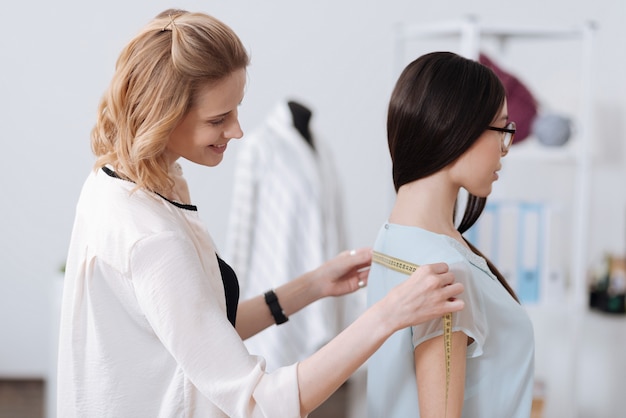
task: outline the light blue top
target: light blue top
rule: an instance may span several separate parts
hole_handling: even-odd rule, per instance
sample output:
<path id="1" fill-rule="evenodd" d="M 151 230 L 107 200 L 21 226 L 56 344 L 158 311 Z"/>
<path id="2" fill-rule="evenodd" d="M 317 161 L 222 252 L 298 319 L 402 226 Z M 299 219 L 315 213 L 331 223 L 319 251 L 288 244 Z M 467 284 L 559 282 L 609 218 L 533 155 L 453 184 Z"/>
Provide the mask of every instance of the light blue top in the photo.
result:
<path id="1" fill-rule="evenodd" d="M 420 265 L 441 262 L 448 263 L 457 281 L 464 284 L 465 290 L 459 297 L 465 301 L 465 309 L 453 315 L 453 331 L 462 331 L 475 341 L 467 348 L 467 357 L 463 418 L 529 418 L 531 409 L 534 363 L 534 340 L 532 324 L 524 308 L 517 303 L 489 270 L 486 261 L 449 236 L 437 234 L 419 228 L 387 223 L 380 230 L 374 247 L 376 251 Z M 368 418 L 403 418 L 420 416 L 413 353 L 415 347 L 425 341 L 442 334 L 442 319 L 438 319 L 396 332 L 372 357 L 368 363 L 368 384 L 367 388 Z M 373 263 L 369 274 L 368 285 L 368 306 L 373 304 L 384 297 L 391 289 L 406 279 L 406 275 Z"/>

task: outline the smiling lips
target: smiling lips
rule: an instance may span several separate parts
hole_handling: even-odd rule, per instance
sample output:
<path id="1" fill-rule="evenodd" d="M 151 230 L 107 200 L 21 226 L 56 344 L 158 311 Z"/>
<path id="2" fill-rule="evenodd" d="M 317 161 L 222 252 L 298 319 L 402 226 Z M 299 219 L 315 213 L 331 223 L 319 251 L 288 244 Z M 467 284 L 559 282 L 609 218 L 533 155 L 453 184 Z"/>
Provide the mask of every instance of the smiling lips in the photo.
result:
<path id="1" fill-rule="evenodd" d="M 216 152 L 221 154 L 224 153 L 227 147 L 227 144 L 215 144 L 209 146 Z"/>

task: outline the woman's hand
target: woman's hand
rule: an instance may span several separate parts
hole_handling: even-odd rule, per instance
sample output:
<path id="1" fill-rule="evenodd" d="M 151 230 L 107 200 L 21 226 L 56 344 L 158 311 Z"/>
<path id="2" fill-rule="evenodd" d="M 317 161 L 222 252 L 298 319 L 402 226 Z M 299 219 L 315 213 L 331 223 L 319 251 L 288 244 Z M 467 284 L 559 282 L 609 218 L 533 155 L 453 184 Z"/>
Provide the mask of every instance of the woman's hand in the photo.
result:
<path id="1" fill-rule="evenodd" d="M 333 296 L 339 296 L 353 292 L 366 286 L 372 258 L 372 252 L 371 248 L 361 248 L 353 250 L 344 251 L 339 254 L 311 272 L 311 280 L 313 285 L 318 288 L 320 297 Z"/>
<path id="2" fill-rule="evenodd" d="M 274 289 L 284 313 L 289 316 L 321 298 L 328 296 L 337 296 L 352 292 L 366 285 L 373 252 L 368 247 L 356 250 L 344 251 L 314 270 L 306 273 Z M 238 307 L 236 329 L 243 340 L 274 324 L 274 320 L 262 294 L 251 299 L 240 302 Z"/>
<path id="3" fill-rule="evenodd" d="M 457 298 L 464 290 L 462 283 L 454 283 L 453 273 L 449 271 L 447 264 L 441 263 L 421 266 L 405 281 L 391 290 L 388 295 L 379 302 L 384 313 L 384 317 L 391 322 L 392 329 L 397 330 L 418 324 L 442 316 L 447 313 L 462 310 L 465 302 Z"/>
<path id="4" fill-rule="evenodd" d="M 357 370 L 395 331 L 462 309 L 464 305 L 462 300 L 455 299 L 463 290 L 463 284 L 454 283 L 453 274 L 448 271 L 448 264 L 442 263 L 422 266 L 401 284 L 392 289 L 387 296 L 368 309 L 335 338 L 311 356 L 298 364 L 298 382 L 300 390 L 301 411 L 302 415 L 308 414 L 319 405 Z M 359 272 L 360 268 L 367 267 L 371 260 L 371 252 L 368 248 L 355 251 L 351 256 L 349 251 L 340 254 L 310 274 L 321 274 L 317 279 L 336 292 L 357 290 L 359 280 L 367 280 L 367 273 Z"/>

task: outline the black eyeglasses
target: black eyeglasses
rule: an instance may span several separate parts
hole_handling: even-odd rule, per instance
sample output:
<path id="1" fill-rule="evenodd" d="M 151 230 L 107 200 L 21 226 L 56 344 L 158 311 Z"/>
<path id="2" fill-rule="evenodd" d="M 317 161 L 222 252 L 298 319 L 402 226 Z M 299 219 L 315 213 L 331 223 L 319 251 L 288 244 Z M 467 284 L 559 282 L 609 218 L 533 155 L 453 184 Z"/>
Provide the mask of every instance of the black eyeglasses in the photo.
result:
<path id="1" fill-rule="evenodd" d="M 515 122 L 510 122 L 503 128 L 488 126 L 487 129 L 490 130 L 495 131 L 503 133 L 501 145 L 502 154 L 506 155 L 512 144 L 516 131 L 516 126 Z"/>

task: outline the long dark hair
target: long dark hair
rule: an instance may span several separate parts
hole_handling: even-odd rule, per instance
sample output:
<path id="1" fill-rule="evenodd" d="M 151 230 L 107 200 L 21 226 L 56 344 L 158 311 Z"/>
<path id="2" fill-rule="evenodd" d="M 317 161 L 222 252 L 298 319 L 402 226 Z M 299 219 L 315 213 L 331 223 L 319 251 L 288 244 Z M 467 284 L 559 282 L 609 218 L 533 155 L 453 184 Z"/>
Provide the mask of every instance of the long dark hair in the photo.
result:
<path id="1" fill-rule="evenodd" d="M 390 100 L 387 123 L 388 143 L 393 165 L 392 172 L 396 193 L 402 185 L 428 176 L 442 169 L 460 157 L 483 133 L 503 106 L 505 99 L 505 91 L 501 82 L 492 70 L 479 63 L 450 52 L 433 52 L 417 58 L 404 69 L 397 82 Z M 468 193 L 467 204 L 457 230 L 462 234 L 476 222 L 485 207 L 486 199 Z M 514 298 L 519 301 L 506 280 L 493 264 L 472 244 L 465 240 L 472 251 L 485 259 L 491 271 Z"/>

